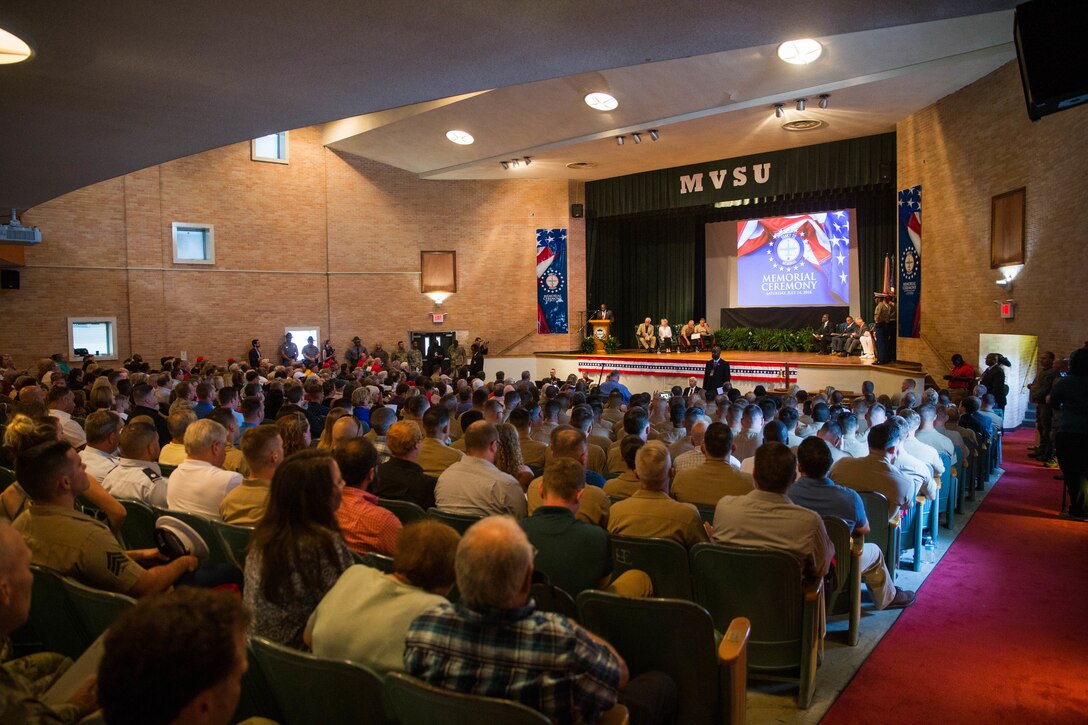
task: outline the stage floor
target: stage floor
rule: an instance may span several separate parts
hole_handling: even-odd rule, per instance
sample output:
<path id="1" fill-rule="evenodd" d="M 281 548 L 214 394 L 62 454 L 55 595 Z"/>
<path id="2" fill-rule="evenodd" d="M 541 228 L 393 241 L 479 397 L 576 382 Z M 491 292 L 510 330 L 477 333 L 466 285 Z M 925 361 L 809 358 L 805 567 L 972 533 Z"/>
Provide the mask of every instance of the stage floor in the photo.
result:
<path id="1" fill-rule="evenodd" d="M 875 365 L 871 359 L 862 360 L 859 356 L 842 357 L 813 353 L 793 352 L 742 351 L 730 350 L 722 352 L 722 358 L 731 363 L 771 363 L 796 365 L 808 367 L 847 368 L 851 369 L 862 368 L 898 373 L 906 377 L 916 377 L 925 374 L 920 365 L 915 363 L 897 361 L 886 365 Z M 592 358 L 596 360 L 611 358 L 630 360 L 643 360 L 649 362 L 707 362 L 710 358 L 710 352 L 679 353 L 649 353 L 642 350 L 622 349 L 611 355 L 599 355 L 595 353 L 536 353 L 536 357 L 544 357 L 566 359 L 581 359 Z"/>

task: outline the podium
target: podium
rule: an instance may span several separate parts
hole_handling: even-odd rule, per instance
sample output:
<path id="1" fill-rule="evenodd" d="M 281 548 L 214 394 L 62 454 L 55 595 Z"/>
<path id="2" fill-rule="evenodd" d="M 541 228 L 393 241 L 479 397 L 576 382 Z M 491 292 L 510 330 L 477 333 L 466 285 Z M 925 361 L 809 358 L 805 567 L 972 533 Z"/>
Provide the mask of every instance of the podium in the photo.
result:
<path id="1" fill-rule="evenodd" d="M 595 344 L 595 353 L 600 354 L 606 353 L 603 340 L 610 336 L 610 332 L 611 320 L 602 320 L 592 319 L 588 321 L 591 329 L 591 335 Z"/>

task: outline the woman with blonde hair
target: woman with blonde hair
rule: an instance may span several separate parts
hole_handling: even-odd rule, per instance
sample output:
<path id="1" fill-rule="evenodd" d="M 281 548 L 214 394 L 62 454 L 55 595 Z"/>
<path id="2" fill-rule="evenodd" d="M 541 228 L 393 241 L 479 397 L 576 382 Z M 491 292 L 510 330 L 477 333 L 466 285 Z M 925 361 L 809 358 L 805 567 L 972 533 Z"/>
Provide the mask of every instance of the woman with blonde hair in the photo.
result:
<path id="1" fill-rule="evenodd" d="M 275 423 L 283 440 L 285 457 L 298 451 L 308 449 L 312 441 L 309 421 L 302 412 L 288 412 L 277 419 Z"/>
<path id="2" fill-rule="evenodd" d="M 523 489 L 527 489 L 528 485 L 535 477 L 531 469 L 525 464 L 523 459 L 517 430 L 512 424 L 504 423 L 497 426 L 499 435 L 498 448 L 494 462 L 495 466 L 505 473 L 514 476 L 521 485 Z"/>

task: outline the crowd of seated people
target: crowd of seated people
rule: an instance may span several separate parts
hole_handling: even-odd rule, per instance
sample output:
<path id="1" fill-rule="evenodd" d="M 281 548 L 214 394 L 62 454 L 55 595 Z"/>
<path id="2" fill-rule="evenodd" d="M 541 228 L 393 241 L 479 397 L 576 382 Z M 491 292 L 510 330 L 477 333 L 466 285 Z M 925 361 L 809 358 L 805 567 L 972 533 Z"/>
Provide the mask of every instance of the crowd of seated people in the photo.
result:
<path id="1" fill-rule="evenodd" d="M 834 390 L 773 395 L 759 387 L 748 393 L 729 387 L 709 398 L 694 384 L 665 398 L 626 390 L 613 375 L 600 389 L 587 380 L 514 380 L 423 374 L 408 363 L 361 354 L 354 369 L 163 359 L 157 370 L 137 356 L 115 370 L 92 364 L 64 373 L 52 359 L 32 376 L 3 371 L 1 465 L 15 477 L 0 500 L 0 569 L 41 565 L 93 587 L 157 602 L 136 608 L 164 616 L 181 603 L 224 612 L 223 632 L 244 632 L 326 657 L 356 660 L 380 672 L 405 671 L 440 687 L 519 700 L 562 722 L 590 719 L 621 702 L 637 722 L 668 722 L 675 704 L 675 684 L 659 672 L 630 678 L 622 658 L 610 645 L 562 615 L 535 610 L 527 591 L 539 575 L 573 596 L 592 588 L 634 597 L 653 596 L 651 578 L 635 569 L 613 579 L 610 535 L 670 539 L 687 548 L 706 542 L 784 550 L 797 558 L 806 575 L 827 576 L 833 550 L 820 515 L 839 516 L 858 537 L 871 528 L 857 493 L 876 490 L 888 497 L 890 521 L 921 497 L 934 498 L 943 472 L 941 452 L 962 461 L 1001 433 L 1002 416 L 985 390 L 952 403 L 949 391 L 929 389 L 917 395 L 912 381 L 894 398 L 875 395 L 869 383 L 853 401 Z M 241 572 L 185 555 L 167 561 L 158 549 L 127 550 L 118 537 L 126 519 L 125 499 L 253 529 Z M 868 543 L 860 556 L 864 579 L 875 609 L 909 607 L 915 593 L 895 587 L 879 548 Z M 432 518 L 403 525 L 383 499 L 480 519 L 463 536 Z M 115 680 L 99 693 L 105 708 L 133 708 Z M 192 590 L 231 583 L 243 607 Z M 391 557 L 390 574 L 354 563 L 369 553 Z M 556 656 L 513 666 L 510 657 L 542 647 Z M 134 615 L 123 624 L 155 633 L 155 624 Z M 230 650 L 216 677 L 234 677 Z M 177 696 L 181 708 L 203 690 Z M 175 599 L 151 596 L 176 587 Z M 455 583 L 460 599 L 446 600 Z"/>

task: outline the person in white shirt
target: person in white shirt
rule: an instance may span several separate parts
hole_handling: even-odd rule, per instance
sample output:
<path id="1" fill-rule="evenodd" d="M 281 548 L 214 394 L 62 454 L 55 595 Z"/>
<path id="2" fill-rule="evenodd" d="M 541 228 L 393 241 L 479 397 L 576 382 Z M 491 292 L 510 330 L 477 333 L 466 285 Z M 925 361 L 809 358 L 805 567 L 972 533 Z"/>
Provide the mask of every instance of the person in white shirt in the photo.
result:
<path id="1" fill-rule="evenodd" d="M 221 468 L 226 458 L 228 432 L 221 424 L 205 419 L 192 423 L 185 432 L 184 442 L 187 458 L 170 476 L 167 492 L 167 502 L 170 509 L 194 513 L 213 519 L 220 519 L 220 504 L 227 493 L 242 483 L 243 478 L 240 473 L 226 471 Z"/>
<path id="2" fill-rule="evenodd" d="M 435 490 L 436 509 L 451 513 L 484 516 L 495 514 L 507 514 L 523 519 L 527 514 L 527 502 L 525 494 L 516 478 L 499 470 L 494 464 L 498 446 L 498 432 L 495 426 L 484 421 L 477 421 L 468 427 L 464 437 L 467 455 L 451 465 L 439 475 Z"/>
<path id="3" fill-rule="evenodd" d="M 87 445 L 79 454 L 90 475 L 100 482 L 118 465 L 117 451 L 122 423 L 120 416 L 114 411 L 102 409 L 92 412 L 85 420 L 85 431 L 87 438 Z"/>
<path id="4" fill-rule="evenodd" d="M 741 431 L 734 438 L 734 454 L 738 460 L 742 461 L 753 456 L 756 450 L 763 442 L 762 430 L 764 423 L 763 410 L 757 405 L 748 405 L 744 410 L 741 420 Z"/>
<path id="5" fill-rule="evenodd" d="M 944 435 L 936 429 L 937 410 L 935 405 L 927 403 L 919 409 L 920 425 L 914 435 L 918 440 L 934 448 L 940 453 L 946 454 L 954 461 L 956 457 L 955 445 L 950 438 Z"/>
<path id="6" fill-rule="evenodd" d="M 80 450 L 87 442 L 85 432 L 78 422 L 73 419 L 71 413 L 74 408 L 74 398 L 71 390 L 65 387 L 55 386 L 48 391 L 47 400 L 48 414 L 60 422 L 63 437 L 73 448 Z"/>
<path id="7" fill-rule="evenodd" d="M 666 319 L 662 317 L 658 330 L 658 353 L 662 352 L 662 348 L 667 348 L 671 353 L 673 349 L 673 336 L 671 327 Z"/>
<path id="8" fill-rule="evenodd" d="M 858 417 L 852 413 L 845 413 L 839 417 L 839 424 L 842 432 L 841 443 L 842 448 L 850 457 L 863 457 L 867 455 L 869 451 L 867 441 L 858 434 L 859 422 Z"/>
<path id="9" fill-rule="evenodd" d="M 898 411 L 899 416 L 907 423 L 906 436 L 903 442 L 903 447 L 906 452 L 929 465 L 933 472 L 934 478 L 938 479 L 943 475 L 945 468 L 935 448 L 918 440 L 915 434 L 921 422 L 919 414 L 911 409 L 903 408 Z"/>
<path id="10" fill-rule="evenodd" d="M 159 453 L 158 433 L 151 419 L 145 416 L 137 416 L 124 427 L 120 434 L 121 457 L 120 464 L 109 473 L 102 482 L 103 487 L 115 498 L 140 500 L 152 506 L 163 508 L 167 507 L 167 479 L 163 478 L 156 459 Z"/>
<path id="11" fill-rule="evenodd" d="M 921 495 L 932 500 L 936 497 L 936 483 L 933 476 L 933 471 L 930 465 L 908 452 L 902 445 L 902 441 L 906 439 L 909 429 L 909 424 L 900 416 L 896 415 L 889 418 L 887 422 L 898 428 L 901 436 L 901 442 L 898 448 L 898 454 L 895 461 L 895 467 L 914 483 L 915 489 L 915 495 Z"/>
<path id="12" fill-rule="evenodd" d="M 829 449 L 832 457 L 832 465 L 842 458 L 853 457 L 841 448 L 842 440 L 841 427 L 836 421 L 828 421 L 823 424 L 816 436 L 827 443 Z M 791 447 L 794 453 L 798 455 L 798 450 Z"/>

